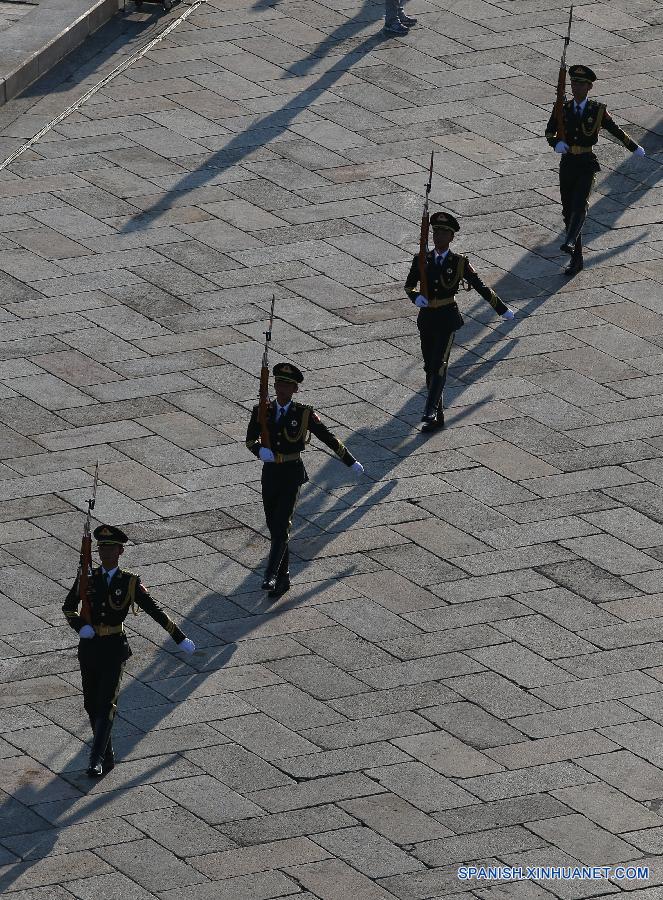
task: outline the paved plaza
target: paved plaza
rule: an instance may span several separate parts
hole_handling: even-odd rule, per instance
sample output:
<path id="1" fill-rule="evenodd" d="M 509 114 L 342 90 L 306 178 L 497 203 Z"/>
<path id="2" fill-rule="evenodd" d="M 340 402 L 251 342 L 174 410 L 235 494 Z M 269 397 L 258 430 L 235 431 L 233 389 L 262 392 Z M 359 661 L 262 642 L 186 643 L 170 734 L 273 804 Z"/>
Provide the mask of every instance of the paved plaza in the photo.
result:
<path id="1" fill-rule="evenodd" d="M 533 900 L 607 897 L 625 890 L 636 900 L 663 899 L 663 8 L 653 0 L 578 0 L 568 61 L 589 64 L 599 77 L 594 93 L 647 153 L 641 160 L 605 137 L 588 220 L 586 269 L 571 281 L 564 278 L 556 156 L 544 141 L 568 16 L 567 0 L 410 0 L 405 10 L 420 21 L 402 40 L 382 34 L 384 4 L 365 0 L 206 0 L 161 41 L 0 171 L 0 892 L 12 900 Z M 60 609 L 77 570 L 84 510 L 97 460 L 101 477 L 94 520 L 120 525 L 132 539 L 123 559 L 199 648 L 188 658 L 145 613 L 127 620 L 132 648 L 114 734 L 119 763 L 99 782 L 85 776 L 90 728 L 82 706 L 75 637 Z M 260 465 L 243 443 L 254 400 L 271 295 L 277 300 L 270 362 L 289 359 L 306 374 L 301 394 L 366 468 L 357 477 L 313 440 L 305 456 L 308 474 L 292 529 L 292 590 L 272 605 L 259 588 L 268 547 L 260 494 Z M 474 292 L 459 297 L 466 325 L 457 335 L 446 392 L 447 428 L 428 437 L 419 432 L 425 390 L 414 308 L 402 290 L 417 242 L 430 151 L 436 154 L 430 208 L 450 210 L 463 225 L 454 245 L 518 314 L 506 323 Z M 148 3 L 117 17 L 28 93 L 0 108 L 0 163 L 188 8 L 179 3 L 167 16 Z M 649 866 L 649 879 L 459 881 L 458 866 Z"/>

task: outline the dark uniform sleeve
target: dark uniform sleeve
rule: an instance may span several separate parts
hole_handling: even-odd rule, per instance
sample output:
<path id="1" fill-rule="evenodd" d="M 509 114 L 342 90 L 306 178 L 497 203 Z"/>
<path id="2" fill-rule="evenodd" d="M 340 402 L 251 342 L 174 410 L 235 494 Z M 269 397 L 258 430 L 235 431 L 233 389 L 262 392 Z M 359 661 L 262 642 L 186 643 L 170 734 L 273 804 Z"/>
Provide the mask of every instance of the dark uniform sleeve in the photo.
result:
<path id="1" fill-rule="evenodd" d="M 557 142 L 557 122 L 555 114 L 555 109 L 554 106 L 545 131 L 545 137 L 550 146 L 554 148 Z"/>
<path id="2" fill-rule="evenodd" d="M 85 623 L 78 611 L 80 601 L 79 590 L 79 577 L 78 575 L 65 600 L 62 609 L 69 625 L 77 632 L 78 634 Z"/>
<path id="3" fill-rule="evenodd" d="M 177 644 L 180 644 L 187 636 L 181 631 L 164 611 L 150 595 L 138 578 L 135 596 L 135 603 L 165 630 L 171 635 Z"/>
<path id="4" fill-rule="evenodd" d="M 336 437 L 332 433 L 322 422 L 315 411 L 311 410 L 309 422 L 309 427 L 311 432 L 328 447 L 349 467 L 356 461 L 355 457 L 350 453 L 342 442 Z"/>
<path id="5" fill-rule="evenodd" d="M 254 456 L 258 457 L 261 445 L 260 436 L 260 427 L 258 421 L 258 406 L 256 405 L 253 409 L 247 429 L 246 440 L 246 445 L 249 450 Z"/>
<path id="6" fill-rule="evenodd" d="M 508 306 L 502 301 L 493 289 L 485 285 L 477 273 L 470 264 L 467 259 L 465 263 L 464 277 L 468 284 L 478 292 L 493 308 L 501 316 L 508 310 Z"/>
<path id="7" fill-rule="evenodd" d="M 414 303 L 419 291 L 416 289 L 420 278 L 419 265 L 419 260 L 418 255 L 415 255 L 405 283 L 405 291 L 409 298 Z"/>
<path id="8" fill-rule="evenodd" d="M 604 112 L 601 124 L 601 127 L 606 130 L 632 152 L 639 146 L 625 131 L 618 126 L 606 109 Z"/>

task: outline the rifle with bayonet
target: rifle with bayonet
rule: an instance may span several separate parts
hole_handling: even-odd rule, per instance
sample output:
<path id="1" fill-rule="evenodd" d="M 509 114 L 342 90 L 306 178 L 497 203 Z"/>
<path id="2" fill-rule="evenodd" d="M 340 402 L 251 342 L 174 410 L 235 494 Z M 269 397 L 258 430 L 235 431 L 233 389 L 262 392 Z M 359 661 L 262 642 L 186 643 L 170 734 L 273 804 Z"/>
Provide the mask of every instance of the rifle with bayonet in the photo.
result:
<path id="1" fill-rule="evenodd" d="M 267 422 L 268 418 L 269 396 L 269 376 L 268 353 L 274 317 L 275 295 L 273 294 L 270 313 L 269 325 L 265 333 L 265 343 L 261 366 L 259 397 L 258 412 L 258 421 L 260 428 L 260 438 L 261 446 L 271 449 L 271 441 Z"/>
<path id="2" fill-rule="evenodd" d="M 98 462 L 97 462 L 93 481 L 92 496 L 87 500 L 88 508 L 82 536 L 79 573 L 79 594 L 81 605 L 81 617 L 87 625 L 92 623 L 92 613 L 89 592 L 90 581 L 92 577 L 91 525 L 91 515 L 95 505 L 98 480 Z"/>
<path id="3" fill-rule="evenodd" d="M 564 121 L 564 104 L 566 97 L 566 76 L 567 72 L 566 61 L 566 53 L 570 42 L 573 14 L 573 4 L 570 8 L 568 27 L 563 49 L 558 77 L 557 90 L 554 114 L 556 123 L 557 137 L 557 141 L 562 141 L 566 142 L 566 131 Z"/>
<path id="4" fill-rule="evenodd" d="M 418 257 L 419 273 L 419 291 L 421 295 L 428 299 L 429 290 L 426 265 L 428 248 L 429 218 L 429 196 L 431 189 L 433 172 L 434 150 L 431 155 L 428 181 L 425 188 L 424 206 L 422 216 L 420 238 L 420 244 Z"/>

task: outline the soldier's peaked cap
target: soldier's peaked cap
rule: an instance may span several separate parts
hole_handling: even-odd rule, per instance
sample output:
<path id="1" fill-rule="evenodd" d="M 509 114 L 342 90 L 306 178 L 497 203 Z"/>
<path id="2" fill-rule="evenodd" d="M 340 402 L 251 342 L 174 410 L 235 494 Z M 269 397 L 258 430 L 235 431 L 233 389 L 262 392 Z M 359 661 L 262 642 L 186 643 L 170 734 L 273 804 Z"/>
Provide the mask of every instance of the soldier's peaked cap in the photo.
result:
<path id="1" fill-rule="evenodd" d="M 597 76 L 592 69 L 584 65 L 577 64 L 569 67 L 569 78 L 573 81 L 593 83 L 597 80 Z"/>
<path id="2" fill-rule="evenodd" d="M 102 524 L 97 527 L 93 533 L 94 537 L 99 545 L 104 545 L 115 544 L 124 545 L 128 540 L 127 535 L 120 529 L 114 526 Z"/>
<path id="3" fill-rule="evenodd" d="M 294 383 L 299 384 L 303 381 L 304 377 L 302 373 L 297 367 L 290 363 L 277 363 L 273 368 L 273 376 L 277 379 Z"/>
<path id="4" fill-rule="evenodd" d="M 444 229 L 453 231 L 454 233 L 460 231 L 460 226 L 457 220 L 449 213 L 443 211 L 439 211 L 430 216 L 430 225 L 432 229 Z"/>

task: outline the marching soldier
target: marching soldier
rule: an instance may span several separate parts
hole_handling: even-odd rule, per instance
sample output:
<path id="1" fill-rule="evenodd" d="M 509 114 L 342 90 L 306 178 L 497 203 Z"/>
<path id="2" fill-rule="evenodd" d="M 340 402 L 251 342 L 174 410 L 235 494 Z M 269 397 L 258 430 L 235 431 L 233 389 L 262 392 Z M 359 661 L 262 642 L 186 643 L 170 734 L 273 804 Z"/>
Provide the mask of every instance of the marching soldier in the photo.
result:
<path id="1" fill-rule="evenodd" d="M 92 623 L 86 625 L 78 610 L 80 599 L 78 577 L 69 593 L 62 608 L 69 624 L 79 635 L 78 657 L 80 666 L 85 710 L 88 714 L 94 735 L 87 774 L 93 777 L 98 777 L 114 768 L 114 756 L 111 739 L 111 733 L 121 681 L 126 661 L 132 655 L 124 629 L 124 621 L 131 609 L 136 615 L 141 608 L 169 633 L 182 650 L 193 654 L 195 646 L 156 603 L 142 584 L 139 576 L 119 568 L 118 562 L 128 538 L 119 528 L 102 524 L 93 531 L 102 565 L 92 572 L 90 595 Z"/>
<path id="2" fill-rule="evenodd" d="M 588 94 L 596 80 L 596 74 L 586 65 L 573 65 L 568 68 L 573 98 L 565 102 L 562 111 L 566 140 L 557 140 L 557 121 L 554 109 L 544 134 L 547 141 L 561 157 L 559 173 L 560 191 L 564 223 L 567 230 L 565 239 L 560 249 L 572 255 L 571 261 L 564 274 L 572 278 L 583 269 L 582 228 L 587 214 L 589 198 L 596 174 L 601 169 L 593 150 L 598 141 L 599 132 L 603 127 L 636 156 L 645 157 L 645 150 L 617 125 L 608 112 L 605 104 L 588 98 Z"/>
<path id="3" fill-rule="evenodd" d="M 303 373 L 290 363 L 277 363 L 273 369 L 276 399 L 269 404 L 267 422 L 272 449 L 261 446 L 257 405 L 253 408 L 246 435 L 246 447 L 264 463 L 261 476 L 262 496 L 266 520 L 271 540 L 271 546 L 262 587 L 272 599 L 279 597 L 290 589 L 288 540 L 293 515 L 301 486 L 309 480 L 301 456 L 312 433 L 332 450 L 353 472 L 362 473 L 364 468 L 322 422 L 312 407 L 296 402 L 292 399 L 303 379 Z"/>
<path id="4" fill-rule="evenodd" d="M 476 290 L 503 319 L 513 319 L 514 313 L 493 290 L 484 284 L 465 256 L 453 252 L 448 248 L 461 226 L 450 213 L 437 212 L 430 217 L 434 246 L 426 255 L 426 270 L 429 298 L 425 297 L 416 290 L 420 280 L 419 256 L 415 255 L 405 285 L 405 292 L 419 309 L 417 320 L 424 365 L 428 395 L 424 413 L 422 431 L 427 432 L 444 427 L 443 394 L 449 359 L 455 333 L 464 323 L 455 298 L 463 282 Z"/>

